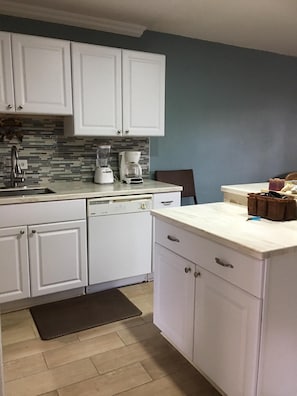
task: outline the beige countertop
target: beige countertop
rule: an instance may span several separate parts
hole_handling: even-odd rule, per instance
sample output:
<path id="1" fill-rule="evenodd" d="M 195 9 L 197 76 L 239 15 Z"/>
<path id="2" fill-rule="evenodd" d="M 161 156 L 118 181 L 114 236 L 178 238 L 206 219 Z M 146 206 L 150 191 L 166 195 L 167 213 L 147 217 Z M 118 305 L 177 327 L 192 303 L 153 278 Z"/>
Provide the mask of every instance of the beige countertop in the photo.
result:
<path id="1" fill-rule="evenodd" d="M 154 180 L 146 179 L 142 184 L 127 184 L 119 182 L 116 182 L 112 184 L 101 185 L 90 182 L 60 182 L 49 183 L 43 186 L 41 184 L 40 187 L 47 187 L 54 191 L 54 194 L 47 194 L 7 197 L 0 197 L 0 205 L 7 204 L 13 204 L 35 202 L 40 202 L 62 200 L 87 198 L 110 197 L 124 195 L 165 193 L 168 192 L 181 191 L 183 187 L 160 182 Z"/>
<path id="2" fill-rule="evenodd" d="M 266 258 L 277 254 L 281 254 L 290 250 L 297 252 L 297 221 L 275 222 L 264 219 L 247 221 L 248 216 L 246 206 L 223 202 L 203 204 L 155 210 L 151 212 L 154 216 L 188 231 L 234 249 L 240 252 L 259 259 Z"/>
<path id="3" fill-rule="evenodd" d="M 222 185 L 221 187 L 221 191 L 233 194 L 241 195 L 245 196 L 249 193 L 256 193 L 260 192 L 264 190 L 268 190 L 269 184 L 268 182 L 264 182 L 260 183 L 241 184 L 237 185 Z"/>

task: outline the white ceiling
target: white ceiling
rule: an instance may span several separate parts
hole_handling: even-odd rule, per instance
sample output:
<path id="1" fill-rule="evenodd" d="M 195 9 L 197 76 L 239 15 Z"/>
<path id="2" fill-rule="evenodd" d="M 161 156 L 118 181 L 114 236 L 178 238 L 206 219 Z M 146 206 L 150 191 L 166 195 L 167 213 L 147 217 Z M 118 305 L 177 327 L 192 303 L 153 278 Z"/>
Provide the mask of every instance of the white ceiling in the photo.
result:
<path id="1" fill-rule="evenodd" d="M 78 26 L 136 36 L 140 36 L 145 29 L 149 30 L 173 34 L 248 48 L 264 50 L 288 55 L 297 56 L 297 0 L 0 0 L 0 13 Z"/>

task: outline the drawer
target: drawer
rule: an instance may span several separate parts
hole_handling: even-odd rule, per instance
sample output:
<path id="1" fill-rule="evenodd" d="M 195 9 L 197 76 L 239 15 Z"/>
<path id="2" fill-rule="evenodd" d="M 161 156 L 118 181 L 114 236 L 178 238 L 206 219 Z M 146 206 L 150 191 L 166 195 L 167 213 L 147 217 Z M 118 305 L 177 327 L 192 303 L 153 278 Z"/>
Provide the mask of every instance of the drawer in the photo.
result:
<path id="1" fill-rule="evenodd" d="M 258 297 L 262 297 L 262 291 L 264 267 L 264 261 L 253 258 L 223 245 L 198 236 L 194 234 L 169 224 L 156 219 L 155 224 L 155 242 L 171 250 L 181 256 L 189 260 L 212 273 L 224 279 L 250 293 Z"/>
<path id="2" fill-rule="evenodd" d="M 159 209 L 169 207 L 175 207 L 180 206 L 181 198 L 181 193 L 179 192 L 172 192 L 168 193 L 158 193 L 153 195 L 153 208 L 155 209 Z"/>
<path id="3" fill-rule="evenodd" d="M 0 205 L 0 211 L 1 227 L 9 227 L 14 226 L 56 222 L 78 220 L 86 218 L 86 204 L 84 199 L 80 199 L 78 200 L 67 200 L 43 202 L 30 203 L 6 205 Z"/>

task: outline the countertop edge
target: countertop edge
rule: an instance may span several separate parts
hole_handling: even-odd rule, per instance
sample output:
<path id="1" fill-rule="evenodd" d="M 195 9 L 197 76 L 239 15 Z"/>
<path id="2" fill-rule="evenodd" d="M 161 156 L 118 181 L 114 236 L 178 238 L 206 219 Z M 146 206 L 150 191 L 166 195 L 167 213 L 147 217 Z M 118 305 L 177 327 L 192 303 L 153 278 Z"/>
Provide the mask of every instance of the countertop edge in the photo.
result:
<path id="1" fill-rule="evenodd" d="M 160 193 L 181 192 L 183 188 L 180 186 L 167 184 L 155 181 L 152 181 L 153 183 L 146 182 L 142 185 L 128 185 L 118 184 L 118 190 L 116 184 L 110 185 L 95 185 L 92 183 L 80 185 L 85 189 L 82 191 L 78 191 L 77 183 L 74 182 L 75 188 L 70 184 L 65 183 L 63 189 L 54 183 L 45 185 L 54 191 L 55 193 L 36 195 L 11 197 L 0 197 L 0 205 L 43 202 L 66 200 L 83 199 L 108 197 L 112 197 L 124 195 L 156 194 Z M 87 191 L 89 185 L 93 191 Z M 67 186 L 70 189 L 67 191 Z M 37 187 L 43 187 L 42 185 Z"/>
<path id="2" fill-rule="evenodd" d="M 259 260 L 263 260 L 268 259 L 274 256 L 280 255 L 291 252 L 297 252 L 297 246 L 288 247 L 272 249 L 268 251 L 257 250 L 239 243 L 215 234 L 206 230 L 188 224 L 184 222 L 179 219 L 175 219 L 165 213 L 164 209 L 157 209 L 151 211 L 151 215 L 174 226 L 178 226 L 184 230 L 196 235 L 230 248 L 240 253 L 245 254 L 249 256 Z"/>

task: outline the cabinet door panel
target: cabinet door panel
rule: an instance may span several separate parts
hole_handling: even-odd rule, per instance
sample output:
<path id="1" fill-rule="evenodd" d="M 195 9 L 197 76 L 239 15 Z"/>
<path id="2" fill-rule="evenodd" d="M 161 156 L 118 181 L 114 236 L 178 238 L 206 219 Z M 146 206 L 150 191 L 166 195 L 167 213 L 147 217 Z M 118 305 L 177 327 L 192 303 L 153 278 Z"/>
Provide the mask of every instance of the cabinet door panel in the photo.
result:
<path id="1" fill-rule="evenodd" d="M 14 78 L 16 101 L 16 111 L 24 113 L 72 114 L 71 76 L 70 55 L 70 43 L 66 41 L 47 38 L 24 35 L 12 34 L 12 41 Z"/>
<path id="2" fill-rule="evenodd" d="M 14 100 L 13 81 L 12 68 L 11 45 L 11 38 L 10 33 L 4 32 L 0 32 L 0 112 L 14 112 Z"/>
<path id="3" fill-rule="evenodd" d="M 194 363 L 229 396 L 254 396 L 256 392 L 256 385 L 258 365 L 258 356 L 260 324 L 260 315 L 261 301 L 255 297 L 204 270 L 198 269 L 201 275 L 197 278 L 196 291 L 195 318 L 194 353 Z"/>
<path id="4" fill-rule="evenodd" d="M 163 55 L 146 53 L 142 52 L 123 50 L 123 126 L 124 134 L 146 136 L 153 136 L 164 135 L 165 80 L 165 56 Z"/>
<path id="5" fill-rule="evenodd" d="M 31 286 L 32 296 L 36 296 L 65 290 L 87 285 L 86 243 L 86 230 L 85 221 L 75 221 L 73 222 L 68 222 L 48 224 L 29 227 L 29 250 L 30 254 Z"/>
<path id="6" fill-rule="evenodd" d="M 86 44 L 72 43 L 73 80 L 74 120 L 75 129 L 74 134 L 81 135 L 117 135 L 118 131 L 122 132 L 121 84 L 121 51 L 119 49 Z"/>
<path id="7" fill-rule="evenodd" d="M 194 298 L 194 265 L 159 245 L 155 243 L 155 271 L 154 294 L 154 322 L 169 340 L 186 356 L 191 360 L 193 353 L 193 318 L 194 308 L 193 304 Z M 190 272 L 185 273 L 185 269 Z"/>
<path id="8" fill-rule="evenodd" d="M 27 227 L 13 227 L 0 230 L 0 250 L 1 254 L 0 265 L 0 303 L 11 301 L 28 297 L 30 296 L 29 273 L 28 251 L 27 240 Z"/>

